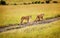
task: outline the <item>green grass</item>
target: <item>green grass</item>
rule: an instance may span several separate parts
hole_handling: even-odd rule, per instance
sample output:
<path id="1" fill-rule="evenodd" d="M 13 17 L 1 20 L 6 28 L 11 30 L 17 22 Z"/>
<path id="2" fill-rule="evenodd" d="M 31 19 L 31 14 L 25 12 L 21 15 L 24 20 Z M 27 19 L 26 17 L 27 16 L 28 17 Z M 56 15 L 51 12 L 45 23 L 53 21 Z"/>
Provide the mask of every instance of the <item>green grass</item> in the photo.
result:
<path id="1" fill-rule="evenodd" d="M 7 26 L 9 24 L 16 24 L 20 23 L 20 18 L 23 16 L 32 15 L 32 19 L 31 17 L 30 21 L 34 21 L 37 15 L 41 14 L 42 13 L 46 14 L 44 15 L 44 19 L 47 18 L 51 17 L 55 17 L 56 15 L 60 14 L 60 4 L 39 4 L 41 5 L 37 4 L 38 5 L 33 4 L 35 5 L 21 5 L 13 6 L 15 5 L 2 6 L 1 4 L 0 9 L 0 26 Z"/>
<path id="2" fill-rule="evenodd" d="M 60 19 L 59 21 L 51 22 L 53 23 L 44 24 L 40 24 L 36 26 L 31 26 L 19 29 L 12 30 L 5 32 L 0 33 L 0 38 L 60 38 Z"/>

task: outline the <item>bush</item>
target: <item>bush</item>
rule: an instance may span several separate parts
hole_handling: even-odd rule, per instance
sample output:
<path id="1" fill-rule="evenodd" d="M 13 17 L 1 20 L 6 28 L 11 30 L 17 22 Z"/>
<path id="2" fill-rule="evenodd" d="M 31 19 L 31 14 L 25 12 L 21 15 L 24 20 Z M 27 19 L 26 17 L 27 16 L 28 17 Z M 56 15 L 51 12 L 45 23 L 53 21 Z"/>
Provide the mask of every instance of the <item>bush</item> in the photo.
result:
<path id="1" fill-rule="evenodd" d="M 6 2 L 2 0 L 0 2 L 1 5 L 6 5 Z"/>
<path id="2" fill-rule="evenodd" d="M 53 1 L 53 3 L 59 3 L 57 1 Z"/>
<path id="3" fill-rule="evenodd" d="M 27 3 L 22 3 L 25 5 L 27 5 Z"/>
<path id="4" fill-rule="evenodd" d="M 35 2 L 32 2 L 32 4 L 35 4 Z"/>
<path id="5" fill-rule="evenodd" d="M 36 2 L 32 2 L 32 4 L 40 4 L 40 1 L 34 1 Z"/>
<path id="6" fill-rule="evenodd" d="M 35 1 L 35 4 L 37 4 L 37 1 Z"/>
<path id="7" fill-rule="evenodd" d="M 40 1 L 38 1 L 38 4 L 40 4 Z"/>
<path id="8" fill-rule="evenodd" d="M 30 4 L 32 3 L 27 3 Z"/>
<path id="9" fill-rule="evenodd" d="M 51 3 L 49 2 L 51 1 L 46 1 L 47 4 Z"/>
<path id="10" fill-rule="evenodd" d="M 13 5 L 18 5 L 16 3 Z"/>

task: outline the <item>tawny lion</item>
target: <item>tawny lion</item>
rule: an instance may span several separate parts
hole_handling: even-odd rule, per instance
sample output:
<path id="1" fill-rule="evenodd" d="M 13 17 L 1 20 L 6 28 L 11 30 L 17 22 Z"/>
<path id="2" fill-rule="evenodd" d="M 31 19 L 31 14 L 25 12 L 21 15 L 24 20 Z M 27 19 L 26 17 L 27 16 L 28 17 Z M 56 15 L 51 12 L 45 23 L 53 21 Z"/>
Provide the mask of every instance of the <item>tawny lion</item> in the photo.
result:
<path id="1" fill-rule="evenodd" d="M 32 17 L 30 16 L 22 16 L 21 19 L 21 24 L 23 24 L 23 21 L 26 20 L 28 24 L 30 18 Z"/>
<path id="2" fill-rule="evenodd" d="M 35 20 L 34 21 L 36 22 L 42 20 L 43 20 L 43 18 L 44 14 L 40 14 L 38 15 L 37 15 Z"/>

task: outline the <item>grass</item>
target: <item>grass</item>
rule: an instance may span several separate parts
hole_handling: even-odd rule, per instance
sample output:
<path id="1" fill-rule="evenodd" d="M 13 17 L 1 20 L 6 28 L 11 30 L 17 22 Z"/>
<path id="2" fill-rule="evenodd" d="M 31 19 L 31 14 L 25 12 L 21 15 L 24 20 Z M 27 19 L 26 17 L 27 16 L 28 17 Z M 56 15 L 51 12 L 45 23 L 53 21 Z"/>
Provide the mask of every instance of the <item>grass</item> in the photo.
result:
<path id="1" fill-rule="evenodd" d="M 58 15 L 57 15 L 53 17 L 45 18 L 46 20 L 56 18 L 60 17 L 59 13 Z"/>
<path id="2" fill-rule="evenodd" d="M 19 29 L 12 30 L 5 32 L 0 33 L 0 38 L 60 38 L 60 19 L 59 21 L 51 22 L 53 23 L 43 24 L 39 24 L 36 26 L 31 26 Z"/>
<path id="3" fill-rule="evenodd" d="M 31 17 L 30 21 L 34 21 L 37 15 L 41 14 L 42 13 L 46 14 L 44 16 L 44 20 L 46 18 L 53 17 L 59 14 L 60 14 L 60 4 L 39 4 L 41 5 L 37 4 L 38 5 L 35 4 L 33 5 L 18 5 L 14 6 L 14 5 L 9 6 L 11 5 L 6 6 L 2 6 L 1 4 L 0 9 L 0 26 L 8 26 L 8 24 L 16 24 L 20 23 L 20 18 L 23 16 L 32 15 L 32 19 Z"/>
<path id="4" fill-rule="evenodd" d="M 25 2 L 31 2 L 34 1 L 32 2 L 37 1 L 45 2 L 45 0 L 4 0 L 8 3 L 14 3 Z M 60 0 L 56 0 L 59 1 L 60 3 Z M 51 0 L 53 1 L 55 0 Z"/>

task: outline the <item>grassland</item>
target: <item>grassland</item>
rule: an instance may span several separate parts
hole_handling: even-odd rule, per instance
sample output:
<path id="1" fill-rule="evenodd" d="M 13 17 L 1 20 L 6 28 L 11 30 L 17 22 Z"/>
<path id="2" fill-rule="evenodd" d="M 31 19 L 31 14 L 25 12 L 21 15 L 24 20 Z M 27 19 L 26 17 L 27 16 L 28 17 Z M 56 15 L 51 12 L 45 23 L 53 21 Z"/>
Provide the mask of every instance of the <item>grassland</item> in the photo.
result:
<path id="1" fill-rule="evenodd" d="M 44 20 L 45 18 L 54 17 L 57 15 L 60 15 L 60 4 L 33 4 L 35 5 L 32 4 L 30 5 L 15 5 L 17 6 L 13 5 L 8 5 L 4 6 L 0 5 L 0 26 L 8 26 L 8 24 L 16 24 L 20 23 L 21 20 L 19 19 L 23 16 L 31 15 L 33 17 L 30 19 L 31 23 L 34 19 L 35 21 L 36 15 L 43 13 L 46 14 L 44 16 Z M 0 38 L 60 38 L 60 19 L 59 21 L 51 22 L 53 23 L 43 24 L 39 24 L 35 26 L 31 26 L 19 29 L 12 30 L 0 33 Z M 12 2 L 12 0 L 7 0 L 6 2 L 9 3 L 13 3 L 17 2 L 18 4 L 19 0 L 15 1 L 17 0 L 13 0 L 15 2 Z M 20 0 L 21 3 L 22 1 L 25 2 L 36 1 L 34 0 Z M 60 1 L 60 0 L 59 0 L 59 1 Z"/>
<path id="2" fill-rule="evenodd" d="M 60 19 L 59 21 L 51 22 L 53 23 L 43 24 L 39 24 L 36 26 L 31 26 L 19 29 L 12 30 L 5 32 L 0 33 L 0 38 L 60 38 Z"/>
<path id="3" fill-rule="evenodd" d="M 16 3 L 27 2 L 31 2 L 34 1 L 32 2 L 37 1 L 45 2 L 47 0 L 4 0 L 8 3 L 12 3 L 10 4 Z M 51 1 L 56 1 L 60 2 L 60 0 L 53 0 Z"/>
<path id="4" fill-rule="evenodd" d="M 38 5 L 34 4 L 35 5 L 31 4 L 33 5 L 19 5 L 13 6 L 15 5 L 2 6 L 1 4 L 0 9 L 0 26 L 4 26 L 10 24 L 16 24 L 20 23 L 20 18 L 23 16 L 31 15 L 33 17 L 29 20 L 32 21 L 37 17 L 35 16 L 42 13 L 46 14 L 44 15 L 44 19 L 49 17 L 53 17 L 59 14 L 60 14 L 60 4 L 36 4 Z"/>

